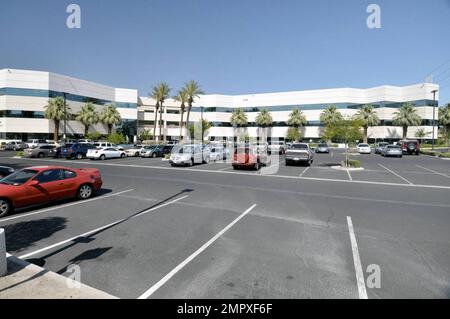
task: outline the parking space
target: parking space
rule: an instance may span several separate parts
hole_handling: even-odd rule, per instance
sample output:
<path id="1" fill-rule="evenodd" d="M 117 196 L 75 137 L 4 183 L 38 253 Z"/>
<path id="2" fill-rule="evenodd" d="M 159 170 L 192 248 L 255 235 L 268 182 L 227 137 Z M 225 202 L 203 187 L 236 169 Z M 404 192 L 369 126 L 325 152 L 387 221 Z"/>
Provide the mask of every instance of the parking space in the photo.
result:
<path id="1" fill-rule="evenodd" d="M 348 173 L 330 168 L 345 158 L 343 152 L 336 151 L 332 154 L 318 154 L 312 166 L 285 166 L 283 157 L 272 159 L 272 164 L 258 172 L 253 170 L 233 170 L 230 163 L 224 162 L 173 168 L 166 160 L 131 158 L 104 161 L 2 158 L 2 164 L 17 167 L 54 164 L 75 167 L 98 167 L 105 183 L 99 196 L 87 201 L 72 201 L 19 211 L 0 220 L 0 226 L 6 229 L 8 251 L 64 275 L 69 265 L 78 264 L 82 269 L 81 282 L 123 298 L 359 298 L 354 246 L 349 237 L 348 216 L 352 219 L 364 278 L 368 278 L 367 266 L 378 265 L 381 269 L 381 288 L 367 288 L 369 298 L 428 297 L 448 297 L 450 258 L 448 178 L 448 162 L 424 156 L 413 156 L 400 159 L 383 158 L 377 155 L 358 156 L 365 171 Z"/>

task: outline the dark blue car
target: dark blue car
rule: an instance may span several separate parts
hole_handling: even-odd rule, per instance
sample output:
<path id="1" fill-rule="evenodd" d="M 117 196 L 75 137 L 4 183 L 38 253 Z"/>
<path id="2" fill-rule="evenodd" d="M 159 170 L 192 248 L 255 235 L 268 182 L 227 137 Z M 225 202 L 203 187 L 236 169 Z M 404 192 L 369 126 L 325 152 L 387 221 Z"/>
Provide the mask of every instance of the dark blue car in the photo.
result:
<path id="1" fill-rule="evenodd" d="M 74 143 L 67 147 L 62 147 L 61 150 L 60 156 L 67 159 L 80 159 L 85 158 L 88 150 L 97 148 L 95 146 L 91 144 L 81 143 Z"/>

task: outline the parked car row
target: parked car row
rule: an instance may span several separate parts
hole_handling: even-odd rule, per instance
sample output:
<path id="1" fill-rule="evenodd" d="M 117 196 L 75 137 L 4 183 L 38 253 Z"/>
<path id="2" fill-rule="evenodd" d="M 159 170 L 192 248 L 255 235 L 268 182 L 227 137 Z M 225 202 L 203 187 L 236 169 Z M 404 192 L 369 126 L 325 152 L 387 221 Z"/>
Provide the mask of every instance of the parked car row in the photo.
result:
<path id="1" fill-rule="evenodd" d="M 385 157 L 393 156 L 397 157 L 401 157 L 404 155 L 419 155 L 420 151 L 420 143 L 416 140 L 402 140 L 394 144 L 390 144 L 387 142 L 380 142 L 376 145 L 375 150 L 375 154 L 379 154 Z"/>

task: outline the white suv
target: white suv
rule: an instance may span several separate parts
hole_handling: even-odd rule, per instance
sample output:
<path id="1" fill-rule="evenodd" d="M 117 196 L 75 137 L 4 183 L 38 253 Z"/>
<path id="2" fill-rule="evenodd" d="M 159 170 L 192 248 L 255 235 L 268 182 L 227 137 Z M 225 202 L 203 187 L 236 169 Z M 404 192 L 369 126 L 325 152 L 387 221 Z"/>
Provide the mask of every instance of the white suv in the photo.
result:
<path id="1" fill-rule="evenodd" d="M 123 147 L 120 147 L 113 143 L 107 142 L 95 142 L 93 145 L 98 148 L 102 149 L 107 148 L 116 148 L 122 151 L 123 151 Z"/>

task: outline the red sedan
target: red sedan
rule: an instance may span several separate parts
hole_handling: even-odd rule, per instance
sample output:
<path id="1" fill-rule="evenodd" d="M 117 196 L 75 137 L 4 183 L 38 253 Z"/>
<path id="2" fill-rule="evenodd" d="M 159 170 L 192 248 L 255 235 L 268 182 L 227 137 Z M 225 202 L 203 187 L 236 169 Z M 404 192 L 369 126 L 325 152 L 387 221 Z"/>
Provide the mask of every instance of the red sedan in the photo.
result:
<path id="1" fill-rule="evenodd" d="M 94 195 L 102 186 L 102 181 L 100 173 L 98 169 L 88 168 L 78 169 L 56 166 L 39 166 L 19 170 L 8 176 L 0 180 L 0 217 L 5 216 L 16 208 L 57 201 L 70 198 L 87 199 Z"/>

